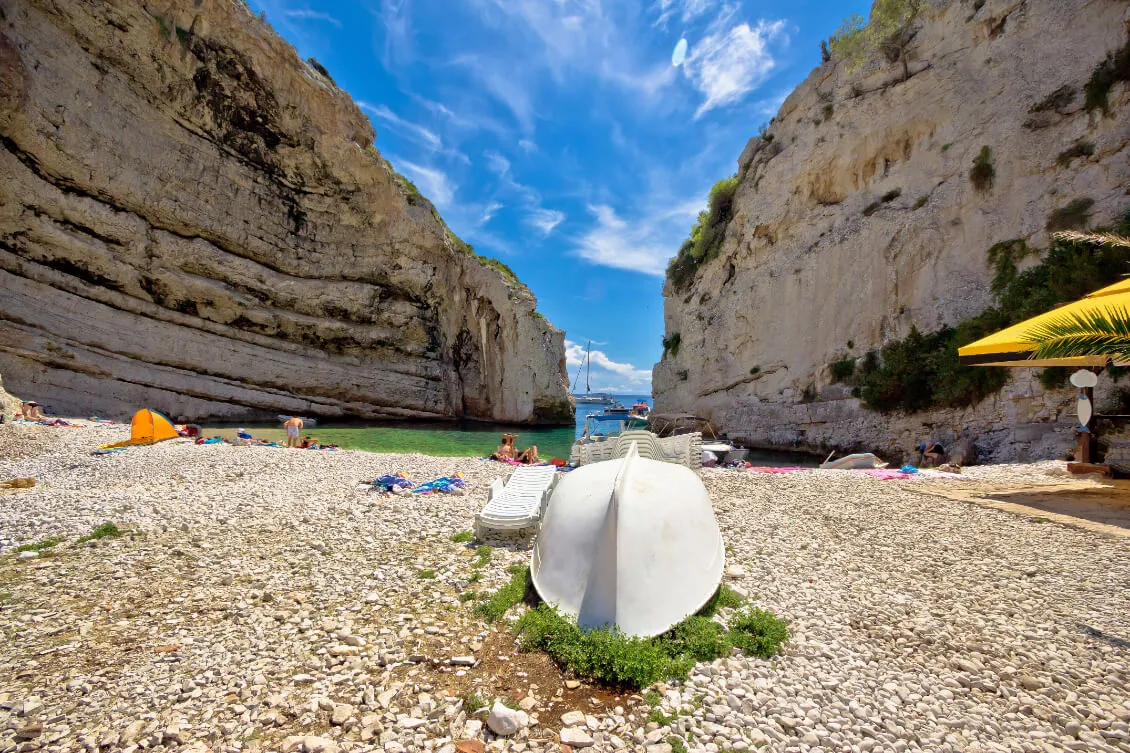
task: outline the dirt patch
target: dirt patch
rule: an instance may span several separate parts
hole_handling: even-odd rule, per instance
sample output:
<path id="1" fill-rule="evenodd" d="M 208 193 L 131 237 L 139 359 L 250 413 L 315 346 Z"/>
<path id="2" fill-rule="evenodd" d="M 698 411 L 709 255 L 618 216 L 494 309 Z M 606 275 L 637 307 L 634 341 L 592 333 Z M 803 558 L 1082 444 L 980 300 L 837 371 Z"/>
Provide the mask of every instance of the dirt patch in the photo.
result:
<path id="1" fill-rule="evenodd" d="M 624 712 L 646 703 L 639 694 L 631 690 L 611 688 L 574 680 L 569 673 L 562 671 L 549 656 L 540 651 L 520 652 L 514 634 L 506 627 L 492 628 L 477 655 L 482 659 L 473 667 L 467 668 L 460 674 L 460 668 L 439 664 L 418 665 L 438 689 L 460 698 L 474 693 L 488 703 L 497 698 L 514 707 L 531 694 L 538 702 L 531 711 L 539 720 L 532 730 L 534 737 L 556 735 L 561 728 L 561 715 L 573 710 L 595 715 L 611 713 L 619 706 Z M 576 687 L 567 687 L 566 682 L 578 683 Z M 421 678 L 418 673 L 412 679 L 419 682 Z"/>

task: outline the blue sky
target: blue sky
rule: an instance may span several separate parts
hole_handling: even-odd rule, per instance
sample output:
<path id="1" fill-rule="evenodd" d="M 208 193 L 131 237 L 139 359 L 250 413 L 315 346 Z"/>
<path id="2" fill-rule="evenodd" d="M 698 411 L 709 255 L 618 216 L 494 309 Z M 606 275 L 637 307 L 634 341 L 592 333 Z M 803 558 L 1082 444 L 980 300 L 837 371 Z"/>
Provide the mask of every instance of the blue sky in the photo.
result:
<path id="1" fill-rule="evenodd" d="M 304 57 L 315 56 L 373 120 L 377 148 L 433 202 L 452 229 L 479 252 L 504 260 L 537 295 L 540 310 L 567 335 L 571 379 L 586 341 L 593 340 L 593 390 L 650 393 L 650 369 L 661 353 L 663 272 L 705 204 L 710 185 L 736 171 L 736 159 L 750 137 L 773 116 L 786 95 L 819 63 L 819 45 L 850 13 L 867 13 L 869 2 L 818 0 L 768 3 L 743 0 L 401 0 L 249 0 Z M 685 60 L 673 65 L 679 39 L 687 39 Z"/>

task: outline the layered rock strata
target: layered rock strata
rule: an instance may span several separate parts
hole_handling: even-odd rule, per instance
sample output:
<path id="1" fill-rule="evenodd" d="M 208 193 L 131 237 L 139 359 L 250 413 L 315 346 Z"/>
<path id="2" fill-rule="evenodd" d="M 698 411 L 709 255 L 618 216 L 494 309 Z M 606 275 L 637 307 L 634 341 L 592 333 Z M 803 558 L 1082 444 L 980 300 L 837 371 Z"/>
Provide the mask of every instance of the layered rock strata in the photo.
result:
<path id="1" fill-rule="evenodd" d="M 562 334 L 535 312 L 535 297 L 511 275 L 485 264 L 449 232 L 430 203 L 396 175 L 373 146 L 373 128 L 349 97 L 236 0 L 152 3 L 135 0 L 21 0 L 0 5 L 0 369 L 10 390 L 36 397 L 59 413 L 123 414 L 141 405 L 189 416 L 241 418 L 285 413 L 372 418 L 468 418 L 512 422 L 568 422 L 571 418 Z"/>
<path id="2" fill-rule="evenodd" d="M 733 436 L 757 445 L 818 448 L 869 448 L 904 457 L 924 438 L 966 442 L 984 459 L 1056 457 L 1073 442 L 1074 403 L 1068 390 L 1044 391 L 1030 370 L 1021 369 L 1000 393 L 969 409 L 892 416 L 867 410 L 831 375 L 830 364 L 906 336 L 914 325 L 924 333 L 974 316 L 993 304 L 987 250 L 996 242 L 1020 237 L 1035 249 L 1048 246 L 1047 220 L 1057 210 L 1082 200 L 1091 227 L 1111 223 L 1130 211 L 1130 123 L 1126 83 L 1115 83 L 1108 94 L 1108 111 L 1085 109 L 1083 88 L 1098 63 L 1127 42 L 1130 6 L 1123 2 L 991 0 L 933 3 L 917 25 L 908 49 L 908 80 L 900 62 L 875 61 L 854 75 L 835 61 L 820 66 L 787 98 L 769 129 L 771 140 L 754 138 L 741 156 L 733 216 L 719 257 L 701 267 L 689 287 L 665 286 L 666 336 L 679 335 L 678 355 L 667 355 L 653 370 L 657 412 L 701 414 Z M 970 168 L 985 146 L 991 155 L 992 185 L 979 188 L 970 180 Z"/>

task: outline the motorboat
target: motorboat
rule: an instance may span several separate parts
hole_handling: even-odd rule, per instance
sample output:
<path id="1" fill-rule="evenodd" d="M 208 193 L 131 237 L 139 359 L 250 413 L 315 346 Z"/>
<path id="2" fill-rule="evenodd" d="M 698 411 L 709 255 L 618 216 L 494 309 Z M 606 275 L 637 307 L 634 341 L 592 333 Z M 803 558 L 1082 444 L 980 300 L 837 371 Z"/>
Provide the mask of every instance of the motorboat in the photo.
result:
<path id="1" fill-rule="evenodd" d="M 647 419 L 650 414 L 650 406 L 646 403 L 641 401 L 632 405 L 629 411 L 630 416 L 637 418 Z"/>
<path id="2" fill-rule="evenodd" d="M 614 436 L 629 430 L 647 427 L 647 418 L 632 417 L 627 411 L 620 412 L 607 409 L 600 413 L 593 413 L 586 416 L 581 441 L 588 439 L 595 441 L 600 441 L 609 436 Z"/>
<path id="3" fill-rule="evenodd" d="M 640 457 L 634 442 L 624 458 L 584 465 L 561 478 L 553 492 L 531 558 L 531 580 L 543 600 L 577 621 L 582 629 L 613 626 L 630 637 L 648 637 L 661 634 L 699 610 L 720 587 L 726 551 L 707 491 L 698 475 L 685 466 Z"/>
<path id="4" fill-rule="evenodd" d="M 863 469 L 886 468 L 888 464 L 872 453 L 855 453 L 831 461 L 831 457 L 818 467 L 822 469 L 835 469 L 844 470 Z"/>

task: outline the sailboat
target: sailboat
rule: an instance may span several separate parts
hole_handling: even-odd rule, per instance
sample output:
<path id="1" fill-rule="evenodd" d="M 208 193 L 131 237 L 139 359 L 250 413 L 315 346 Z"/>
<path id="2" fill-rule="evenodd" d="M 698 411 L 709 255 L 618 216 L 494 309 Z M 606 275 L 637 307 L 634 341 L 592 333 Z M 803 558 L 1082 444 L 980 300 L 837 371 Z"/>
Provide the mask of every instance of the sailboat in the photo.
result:
<path id="1" fill-rule="evenodd" d="M 595 393 L 591 392 L 590 376 L 591 376 L 591 340 L 587 342 L 585 358 L 579 367 L 574 381 L 572 389 L 573 396 L 577 404 L 596 404 L 611 405 L 615 403 L 614 399 L 610 395 L 603 393 Z M 580 376 L 582 365 L 585 369 L 586 375 L 586 390 L 584 394 L 577 394 L 576 389 Z"/>

